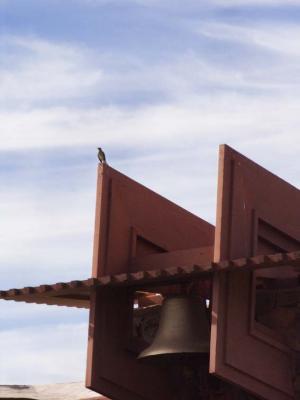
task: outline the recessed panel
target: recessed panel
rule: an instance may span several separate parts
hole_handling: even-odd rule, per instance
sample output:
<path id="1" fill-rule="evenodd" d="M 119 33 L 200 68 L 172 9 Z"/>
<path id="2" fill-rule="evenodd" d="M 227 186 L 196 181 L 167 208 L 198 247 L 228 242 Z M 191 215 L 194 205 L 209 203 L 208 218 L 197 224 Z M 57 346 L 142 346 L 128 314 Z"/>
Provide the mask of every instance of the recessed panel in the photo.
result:
<path id="1" fill-rule="evenodd" d="M 217 217 L 214 256 L 215 261 L 227 260 L 258 255 L 300 250 L 300 194 L 299 190 L 224 144 L 220 148 Z M 275 339 L 271 328 L 262 335 L 257 325 L 267 325 L 267 315 L 264 324 L 262 322 L 263 305 L 257 306 L 261 294 L 254 295 L 256 282 L 252 272 L 244 271 L 236 272 L 220 272 L 215 275 L 213 291 L 212 330 L 210 371 L 219 376 L 267 400 L 290 400 L 294 398 L 293 389 L 293 381 L 290 352 L 284 338 Z M 272 270 L 266 272 L 272 280 Z"/>
<path id="2" fill-rule="evenodd" d="M 125 274 L 139 270 L 160 269 L 160 265 L 169 266 L 173 259 L 186 265 L 186 259 L 194 265 L 195 259 L 207 266 L 212 260 L 212 248 L 214 240 L 214 226 L 185 210 L 106 165 L 101 165 L 99 169 L 97 196 L 93 267 L 93 277 L 98 278 L 106 275 Z M 111 289 L 96 291 L 91 299 L 87 372 L 86 382 L 88 387 L 114 400 L 163 400 L 175 398 L 174 385 L 170 382 L 168 372 L 162 367 L 150 365 L 137 359 L 139 345 L 151 338 L 156 324 L 159 305 L 155 308 L 136 309 L 136 296 L 130 289 L 120 288 Z M 150 296 L 138 299 L 142 302 L 158 300 Z M 191 254 L 186 253 L 191 249 Z"/>

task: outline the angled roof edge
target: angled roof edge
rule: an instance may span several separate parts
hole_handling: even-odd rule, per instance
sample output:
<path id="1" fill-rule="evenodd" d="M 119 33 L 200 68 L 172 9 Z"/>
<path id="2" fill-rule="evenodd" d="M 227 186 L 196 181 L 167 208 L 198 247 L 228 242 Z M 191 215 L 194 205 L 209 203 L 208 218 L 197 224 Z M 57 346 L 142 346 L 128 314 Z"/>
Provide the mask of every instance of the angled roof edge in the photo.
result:
<path id="1" fill-rule="evenodd" d="M 89 308 L 90 298 L 91 294 L 96 288 L 107 287 L 130 286 L 146 286 L 158 283 L 169 283 L 203 277 L 214 272 L 222 271 L 251 269 L 251 270 L 276 267 L 288 265 L 294 267 L 300 268 L 300 251 L 295 252 L 271 254 L 272 255 L 261 255 L 253 257 L 211 263 L 205 266 L 199 266 L 199 265 L 160 269 L 123 274 L 104 276 L 98 279 L 92 278 L 67 282 L 61 282 L 49 285 L 45 284 L 34 287 L 27 287 L 0 291 L 0 299 L 42 304 L 83 308 Z"/>

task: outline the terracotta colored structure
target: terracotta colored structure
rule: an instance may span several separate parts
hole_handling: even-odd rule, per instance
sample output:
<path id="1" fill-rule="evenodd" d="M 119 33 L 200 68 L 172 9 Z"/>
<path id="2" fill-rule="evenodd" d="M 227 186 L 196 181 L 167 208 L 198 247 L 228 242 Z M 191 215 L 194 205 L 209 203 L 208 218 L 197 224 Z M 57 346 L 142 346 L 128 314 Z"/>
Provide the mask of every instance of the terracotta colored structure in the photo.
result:
<path id="1" fill-rule="evenodd" d="M 217 216 L 217 222 L 214 257 L 216 261 L 281 252 L 297 251 L 300 247 L 300 191 L 228 147 L 223 147 L 220 152 L 220 167 Z M 218 319 L 212 323 L 211 364 L 211 371 L 237 384 L 243 383 L 243 387 L 268 399 L 286 400 L 294 398 L 291 376 L 291 361 L 290 350 L 286 344 L 274 335 L 261 327 L 254 317 L 255 301 L 255 275 L 250 270 L 240 273 L 215 274 L 213 315 L 217 315 Z M 286 268 L 283 279 L 293 281 L 294 276 L 297 281 L 297 271 Z M 265 278 L 276 280 L 276 271 L 273 270 L 269 277 L 265 274 Z"/>
<path id="2" fill-rule="evenodd" d="M 231 400 L 261 398 L 267 400 L 290 400 L 298 398 L 299 343 L 300 267 L 300 191 L 227 146 L 220 146 L 220 153 L 216 228 L 185 210 L 104 164 L 99 166 L 98 177 L 93 267 L 92 278 L 86 280 L 5 291 L 0 292 L 1 299 L 90 308 L 90 318 L 86 386 L 115 400 L 164 400 L 177 398 L 178 383 L 165 367 L 137 360 L 137 356 L 151 341 L 158 323 L 158 312 L 163 298 L 172 294 L 192 294 L 210 301 L 211 344 L 209 360 L 196 364 L 195 381 L 199 380 L 199 399 L 218 399 Z"/>

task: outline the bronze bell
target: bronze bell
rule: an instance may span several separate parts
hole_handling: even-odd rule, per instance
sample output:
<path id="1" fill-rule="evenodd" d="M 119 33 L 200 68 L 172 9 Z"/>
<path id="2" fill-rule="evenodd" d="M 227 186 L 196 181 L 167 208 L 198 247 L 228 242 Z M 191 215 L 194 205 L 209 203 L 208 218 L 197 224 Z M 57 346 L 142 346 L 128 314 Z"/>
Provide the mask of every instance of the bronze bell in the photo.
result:
<path id="1" fill-rule="evenodd" d="M 177 355 L 207 353 L 209 352 L 209 325 L 204 300 L 195 297 L 179 296 L 165 298 L 162 306 L 159 326 L 157 332 L 151 345 L 141 352 L 138 358 L 156 357 L 160 356 Z"/>

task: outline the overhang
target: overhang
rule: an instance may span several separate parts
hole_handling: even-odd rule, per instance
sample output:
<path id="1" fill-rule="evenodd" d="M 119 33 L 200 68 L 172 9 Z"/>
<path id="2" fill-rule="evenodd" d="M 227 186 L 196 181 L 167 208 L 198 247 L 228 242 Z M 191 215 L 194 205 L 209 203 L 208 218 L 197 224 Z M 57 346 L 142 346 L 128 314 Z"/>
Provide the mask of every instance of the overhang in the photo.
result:
<path id="1" fill-rule="evenodd" d="M 53 284 L 45 284 L 34 287 L 15 288 L 10 290 L 0 291 L 0 299 L 42 304 L 83 308 L 89 308 L 91 294 L 95 289 L 100 290 L 105 287 L 130 286 L 142 288 L 146 288 L 152 285 L 159 283 L 160 285 L 205 278 L 210 276 L 213 272 L 217 272 L 233 270 L 240 271 L 245 269 L 252 270 L 285 266 L 300 269 L 300 251 L 286 253 L 279 253 L 271 255 L 264 255 L 247 258 L 243 258 L 215 263 L 210 263 L 205 266 L 198 265 L 159 269 L 124 274 L 120 274 L 104 276 L 98 279 L 92 278 L 84 280 L 76 280 L 68 282 L 61 282 Z"/>

